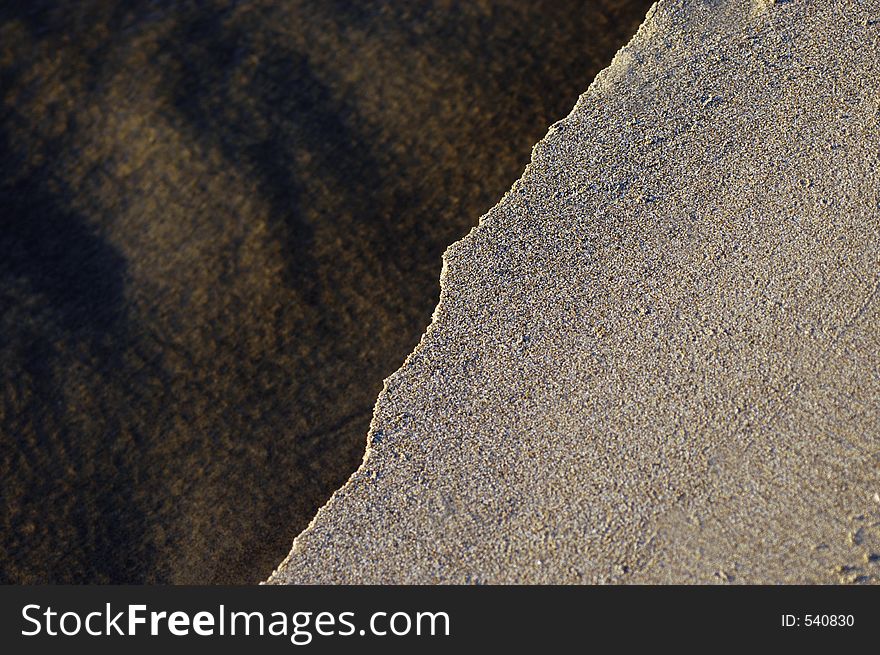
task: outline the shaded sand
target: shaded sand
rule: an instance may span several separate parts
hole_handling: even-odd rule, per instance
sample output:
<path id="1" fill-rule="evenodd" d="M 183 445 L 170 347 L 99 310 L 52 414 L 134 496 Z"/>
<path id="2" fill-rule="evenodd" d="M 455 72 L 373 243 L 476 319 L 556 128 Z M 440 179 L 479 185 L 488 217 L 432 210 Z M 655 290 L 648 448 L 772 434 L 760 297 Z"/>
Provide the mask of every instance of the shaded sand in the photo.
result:
<path id="1" fill-rule="evenodd" d="M 444 247 L 466 233 L 523 170 L 531 147 L 634 32 L 650 5 L 649 0 L 434 2 L 247 0 L 175 1 L 31 0 L 0 5 L 0 577 L 0 582 L 258 582 L 288 553 L 292 539 L 360 463 L 371 412 L 383 378 L 399 367 L 428 322 L 438 294 L 437 272 Z"/>
<path id="2" fill-rule="evenodd" d="M 633 40 L 535 149 L 528 171 L 476 229 L 446 252 L 440 303 L 426 335 L 402 368 L 389 378 L 377 403 L 364 464 L 301 534 L 270 582 L 454 583 L 873 582 L 880 580 L 880 278 L 880 5 L 875 2 L 662 1 Z"/>

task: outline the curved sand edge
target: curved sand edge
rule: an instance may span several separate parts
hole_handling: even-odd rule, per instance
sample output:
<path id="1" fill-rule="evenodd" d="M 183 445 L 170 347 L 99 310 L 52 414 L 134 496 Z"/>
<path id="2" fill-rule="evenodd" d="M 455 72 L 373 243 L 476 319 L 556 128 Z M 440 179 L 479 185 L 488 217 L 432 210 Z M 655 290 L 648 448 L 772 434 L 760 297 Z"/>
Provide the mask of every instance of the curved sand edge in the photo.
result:
<path id="1" fill-rule="evenodd" d="M 864 7 L 838 3 L 665 2 L 655 5 L 639 32 L 536 148 L 523 177 L 474 230 L 444 255 L 440 303 L 422 340 L 378 396 L 363 465 L 318 513 L 269 582 L 875 582 L 880 530 L 876 460 L 878 210 L 877 25 Z"/>

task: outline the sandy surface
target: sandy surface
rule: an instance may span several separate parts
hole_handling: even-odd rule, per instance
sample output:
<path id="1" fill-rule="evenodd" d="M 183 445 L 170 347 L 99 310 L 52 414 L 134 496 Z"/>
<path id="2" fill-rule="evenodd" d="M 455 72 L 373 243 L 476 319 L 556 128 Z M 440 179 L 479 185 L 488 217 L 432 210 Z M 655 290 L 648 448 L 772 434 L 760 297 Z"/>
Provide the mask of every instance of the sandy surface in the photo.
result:
<path id="1" fill-rule="evenodd" d="M 633 583 L 878 582 L 880 578 L 880 154 L 880 3 L 856 1 L 663 0 L 632 41 L 537 147 L 525 175 L 471 234 L 446 251 L 440 302 L 429 330 L 403 367 L 388 379 L 376 405 L 365 464 L 319 513 L 273 576 L 271 582 L 460 583 Z"/>
<path id="2" fill-rule="evenodd" d="M 470 229 L 523 171 L 533 144 L 560 118 L 643 19 L 650 0 L 436 2 L 385 1 L 191 0 L 30 0 L 0 5 L 0 582 L 259 582 L 285 556 L 294 537 L 361 462 L 372 409 L 385 377 L 399 367 L 425 329 L 437 300 L 441 252 Z"/>

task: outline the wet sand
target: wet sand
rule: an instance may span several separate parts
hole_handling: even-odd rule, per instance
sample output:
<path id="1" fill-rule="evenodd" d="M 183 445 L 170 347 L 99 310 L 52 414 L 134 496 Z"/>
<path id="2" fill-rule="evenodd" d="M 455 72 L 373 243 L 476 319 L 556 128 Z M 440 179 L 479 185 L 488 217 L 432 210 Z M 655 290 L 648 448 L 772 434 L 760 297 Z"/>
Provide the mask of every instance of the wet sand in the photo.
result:
<path id="1" fill-rule="evenodd" d="M 364 465 L 319 513 L 270 580 L 276 583 L 872 583 L 880 582 L 880 290 L 880 8 L 876 3 L 662 0 L 632 41 L 583 95 L 572 113 L 537 145 L 526 173 L 468 236 L 446 251 L 435 320 L 403 367 L 387 379 L 376 406 Z"/>
<path id="2" fill-rule="evenodd" d="M 643 19 L 648 1 L 434 3 L 386 2 L 36 2 L 0 8 L 0 210 L 4 226 L 0 232 L 0 582 L 257 582 L 272 570 L 316 511 L 359 465 L 380 381 L 400 365 L 431 319 L 442 250 L 467 231 L 523 171 L 532 145 L 560 118 Z"/>

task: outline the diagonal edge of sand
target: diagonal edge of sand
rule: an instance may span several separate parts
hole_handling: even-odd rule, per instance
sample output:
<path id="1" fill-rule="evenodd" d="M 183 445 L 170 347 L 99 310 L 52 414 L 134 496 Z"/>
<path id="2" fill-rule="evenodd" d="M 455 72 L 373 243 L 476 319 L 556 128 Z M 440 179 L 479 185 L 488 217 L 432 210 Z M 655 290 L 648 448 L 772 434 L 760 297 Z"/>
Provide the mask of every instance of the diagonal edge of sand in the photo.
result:
<path id="1" fill-rule="evenodd" d="M 450 251 L 456 244 L 452 244 L 442 256 L 442 265 L 440 277 L 440 297 L 428 325 L 419 342 L 397 371 L 383 381 L 383 388 L 377 398 L 371 423 L 367 435 L 365 451 L 361 465 L 350 477 L 349 482 L 365 469 L 370 457 L 374 434 L 377 429 L 376 414 L 384 395 L 388 391 L 388 387 L 398 373 L 407 366 L 411 359 L 419 353 L 429 335 L 438 323 L 438 318 L 443 301 L 444 291 Z M 614 75 L 615 68 L 625 66 L 625 51 L 640 40 L 645 38 L 645 34 L 651 29 L 651 18 L 657 7 L 656 3 L 649 10 L 644 21 L 630 43 L 621 48 L 607 68 L 599 72 L 586 93 L 594 88 L 599 89 L 607 84 L 607 78 Z M 277 583 L 291 556 L 297 549 L 300 536 L 308 532 L 321 517 L 322 512 L 329 511 L 338 490 L 318 511 L 313 519 L 300 535 L 295 538 L 290 553 L 278 566 L 268 579 L 267 583 Z M 484 219 L 491 214 L 491 210 L 479 218 L 478 223 L 460 241 L 468 240 L 475 231 L 481 229 Z M 503 203 L 505 197 L 516 189 L 519 179 L 498 203 Z M 552 133 L 556 126 L 567 119 L 562 120 L 550 126 L 548 134 Z M 526 176 L 533 162 L 528 162 L 522 176 Z M 577 103 L 572 109 L 569 115 L 577 111 Z M 539 143 L 533 149 L 537 148 Z"/>
<path id="2" fill-rule="evenodd" d="M 876 582 L 872 556 L 880 546 L 876 466 L 877 320 L 878 127 L 876 33 L 864 2 L 665 2 L 656 4 L 632 41 L 596 79 L 567 118 L 549 129 L 522 177 L 469 235 L 446 251 L 440 299 L 431 325 L 402 368 L 388 379 L 376 405 L 363 464 L 302 533 L 269 582 Z"/>

